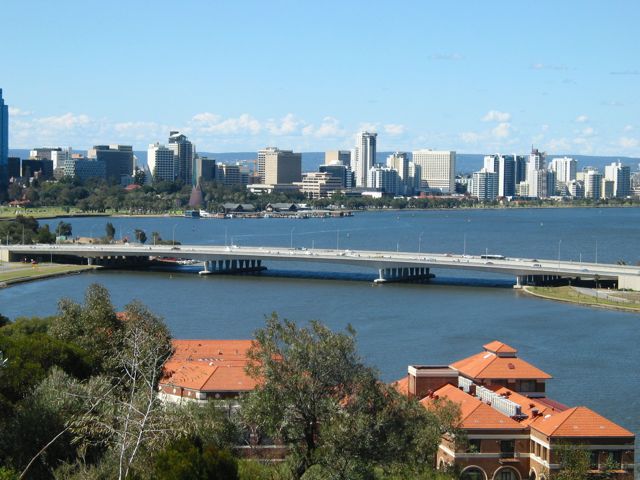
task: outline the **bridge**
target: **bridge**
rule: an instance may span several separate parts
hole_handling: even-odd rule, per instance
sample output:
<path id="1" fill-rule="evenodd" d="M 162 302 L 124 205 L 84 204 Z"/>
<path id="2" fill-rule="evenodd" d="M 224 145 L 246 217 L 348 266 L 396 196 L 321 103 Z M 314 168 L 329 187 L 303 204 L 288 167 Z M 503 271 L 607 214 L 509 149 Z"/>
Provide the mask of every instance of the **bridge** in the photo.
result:
<path id="1" fill-rule="evenodd" d="M 587 280 L 604 281 L 621 289 L 640 290 L 640 267 L 623 265 L 520 258 L 507 258 L 496 255 L 490 256 L 478 256 L 428 253 L 325 249 L 302 249 L 279 247 L 220 246 L 204 245 L 146 245 L 126 244 L 48 244 L 0 246 L 0 260 L 6 261 L 26 258 L 44 261 L 79 259 L 88 263 L 116 267 L 131 264 L 136 261 L 147 262 L 151 258 L 174 258 L 202 262 L 204 268 L 199 274 L 256 272 L 265 269 L 262 263 L 281 261 L 307 263 L 326 263 L 364 267 L 378 270 L 376 282 L 425 280 L 432 277 L 431 269 L 443 269 L 487 272 L 515 277 L 515 286 L 549 284 L 562 281 Z"/>

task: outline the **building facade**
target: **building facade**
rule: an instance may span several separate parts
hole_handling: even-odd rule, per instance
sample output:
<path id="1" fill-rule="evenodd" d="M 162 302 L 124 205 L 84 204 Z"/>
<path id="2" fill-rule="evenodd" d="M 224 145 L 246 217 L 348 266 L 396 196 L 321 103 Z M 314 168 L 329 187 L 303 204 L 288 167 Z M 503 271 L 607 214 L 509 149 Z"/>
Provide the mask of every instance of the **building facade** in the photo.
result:
<path id="1" fill-rule="evenodd" d="M 176 162 L 174 150 L 158 143 L 150 144 L 147 151 L 147 165 L 154 181 L 167 181 L 171 182 L 175 181 L 177 174 L 177 162 Z"/>
<path id="2" fill-rule="evenodd" d="M 176 178 L 181 180 L 188 185 L 196 185 L 198 180 L 197 176 L 194 176 L 194 167 L 195 149 L 194 145 L 190 142 L 186 136 L 177 131 L 171 131 L 168 140 L 168 148 L 174 152 L 174 156 L 176 163 Z"/>
<path id="3" fill-rule="evenodd" d="M 421 169 L 421 188 L 431 191 L 446 193 L 451 193 L 455 192 L 455 179 L 456 157 L 455 151 L 435 151 L 427 149 L 413 151 L 412 156 L 413 163 L 419 165 Z"/>
<path id="4" fill-rule="evenodd" d="M 9 177 L 8 173 L 9 143 L 8 131 L 9 127 L 9 117 L 8 106 L 4 100 L 1 87 L 0 89 L 0 201 L 5 198 L 8 186 L 8 181 Z"/>
<path id="5" fill-rule="evenodd" d="M 335 150 L 325 152 L 325 165 L 343 165 L 349 167 L 351 166 L 351 150 Z"/>
<path id="6" fill-rule="evenodd" d="M 64 176 L 80 179 L 82 182 L 92 178 L 106 179 L 106 166 L 104 161 L 95 159 L 89 159 L 85 157 L 74 156 L 72 158 L 65 160 L 64 169 Z"/>
<path id="7" fill-rule="evenodd" d="M 194 169 L 193 174 L 197 184 L 202 181 L 210 182 L 211 181 L 215 181 L 216 177 L 217 168 L 215 159 L 210 159 L 206 157 L 202 157 L 196 154 L 194 161 Z"/>
<path id="8" fill-rule="evenodd" d="M 87 151 L 87 157 L 90 159 L 101 161 L 105 164 L 105 173 L 107 181 L 120 183 L 122 176 L 129 176 L 133 175 L 134 169 L 134 162 L 133 147 L 129 145 L 121 145 L 114 144 L 110 145 L 97 145 Z"/>
<path id="9" fill-rule="evenodd" d="M 295 153 L 290 150 L 283 150 L 275 149 L 265 153 L 265 184 L 291 184 L 295 182 L 300 182 L 302 178 L 301 166 L 302 162 L 300 153 Z"/>
<path id="10" fill-rule="evenodd" d="M 605 179 L 613 182 L 613 196 L 617 198 L 625 198 L 631 194 L 631 172 L 629 166 L 625 166 L 620 162 L 615 162 L 605 167 L 605 173 L 604 177 Z"/>
<path id="11" fill-rule="evenodd" d="M 514 159 L 515 155 L 505 155 L 495 154 L 495 155 L 484 156 L 484 167 L 488 172 L 492 172 L 498 175 L 497 186 L 498 184 L 497 196 L 504 197 L 511 197 L 515 195 L 516 185 L 516 163 Z"/>
<path id="12" fill-rule="evenodd" d="M 369 177 L 367 183 L 369 187 L 383 192 L 390 195 L 402 195 L 403 191 L 401 179 L 397 170 L 386 166 L 376 165 L 369 170 Z"/>
<path id="13" fill-rule="evenodd" d="M 494 201 L 498 196 L 499 178 L 499 174 L 493 171 L 489 171 L 486 167 L 473 174 L 471 182 L 470 194 L 474 197 L 481 201 Z"/>
<path id="14" fill-rule="evenodd" d="M 445 469 L 455 466 L 463 480 L 550 480 L 560 471 L 563 452 L 568 448 L 582 450 L 590 460 L 590 475 L 603 474 L 605 469 L 613 467 L 607 478 L 633 480 L 634 471 L 635 435 L 629 431 L 584 406 L 569 407 L 547 397 L 546 382 L 551 379 L 550 375 L 518 357 L 517 350 L 499 341 L 484 345 L 483 351 L 449 365 L 421 365 L 409 366 L 407 376 L 393 384 L 399 392 L 418 400 L 426 409 L 436 409 L 446 400 L 458 405 L 460 413 L 458 428 L 462 431 L 465 441 L 461 441 L 453 434 L 443 434 L 435 462 L 438 469 Z"/>
<path id="15" fill-rule="evenodd" d="M 356 145 L 354 150 L 352 159 L 353 165 L 353 169 L 355 176 L 355 187 L 368 187 L 368 180 L 369 170 L 373 167 L 376 161 L 376 153 L 377 133 L 364 131 L 358 134 L 356 140 Z"/>
<path id="16" fill-rule="evenodd" d="M 344 188 L 343 185 L 342 179 L 328 172 L 312 172 L 304 174 L 302 182 L 297 182 L 300 188 L 300 192 L 309 198 L 315 199 L 328 197 Z"/>

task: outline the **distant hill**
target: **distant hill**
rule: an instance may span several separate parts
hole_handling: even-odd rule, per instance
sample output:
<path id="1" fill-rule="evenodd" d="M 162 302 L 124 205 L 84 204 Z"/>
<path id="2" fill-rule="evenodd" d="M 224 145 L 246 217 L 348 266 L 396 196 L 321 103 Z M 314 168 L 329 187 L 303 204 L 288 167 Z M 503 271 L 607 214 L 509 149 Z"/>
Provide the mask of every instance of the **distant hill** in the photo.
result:
<path id="1" fill-rule="evenodd" d="M 569 154 L 547 154 L 547 162 L 556 157 L 567 156 L 574 158 L 578 161 L 578 169 L 589 166 L 603 170 L 604 166 L 618 160 L 631 167 L 632 172 L 640 169 L 640 158 L 615 156 L 592 156 Z M 456 159 L 456 173 L 471 173 L 482 168 L 484 154 L 466 154 L 458 153 Z M 227 163 L 241 161 L 252 162 L 256 157 L 256 151 L 251 152 L 223 152 L 219 153 L 205 152 L 198 153 L 215 159 L 219 162 Z M 302 171 L 316 171 L 319 165 L 324 164 L 324 152 L 302 152 Z M 10 149 L 10 156 L 17 156 L 21 158 L 29 158 L 29 149 Z M 140 165 L 145 165 L 147 160 L 147 151 L 134 151 Z M 377 163 L 385 163 L 387 156 L 394 152 L 377 152 Z M 79 154 L 87 151 L 78 150 Z"/>

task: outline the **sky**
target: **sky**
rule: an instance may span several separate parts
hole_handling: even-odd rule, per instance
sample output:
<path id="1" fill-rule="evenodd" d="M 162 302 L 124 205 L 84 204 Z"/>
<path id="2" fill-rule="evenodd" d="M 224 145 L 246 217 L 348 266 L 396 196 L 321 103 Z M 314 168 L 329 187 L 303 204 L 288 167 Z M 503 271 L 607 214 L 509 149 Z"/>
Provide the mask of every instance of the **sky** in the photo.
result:
<path id="1" fill-rule="evenodd" d="M 640 44 L 637 37 L 640 1 L 429 1 L 239 0 L 219 1 L 111 0 L 103 2 L 68 0 L 1 0 L 0 87 L 10 108 L 10 148 L 60 145 L 83 149 L 99 143 L 125 143 L 144 151 L 150 142 L 166 142 L 170 128 L 184 131 L 202 152 L 254 151 L 268 145 L 300 151 L 319 151 L 351 147 L 359 129 L 378 131 L 378 150 L 448 149 L 464 153 L 527 153 L 532 145 L 553 154 L 640 156 Z"/>

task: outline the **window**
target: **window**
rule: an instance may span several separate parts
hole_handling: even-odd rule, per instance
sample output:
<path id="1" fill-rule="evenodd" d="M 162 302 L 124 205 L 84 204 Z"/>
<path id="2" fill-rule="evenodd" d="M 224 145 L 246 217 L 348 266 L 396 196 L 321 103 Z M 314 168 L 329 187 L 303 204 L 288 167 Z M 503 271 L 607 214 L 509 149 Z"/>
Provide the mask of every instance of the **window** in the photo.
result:
<path id="1" fill-rule="evenodd" d="M 500 443 L 500 453 L 502 458 L 511 458 L 515 457 L 515 440 L 501 440 Z"/>
<path id="2" fill-rule="evenodd" d="M 622 466 L 622 452 L 620 451 L 612 451 L 608 452 L 608 464 L 615 469 L 620 469 Z"/>
<path id="3" fill-rule="evenodd" d="M 485 476 L 483 472 L 483 471 L 476 467 L 471 467 L 464 471 L 461 475 L 460 479 L 463 480 L 485 480 Z"/>
<path id="4" fill-rule="evenodd" d="M 500 471 L 498 476 L 498 480 L 517 480 L 518 478 L 514 471 L 511 469 L 505 469 Z"/>
<path id="5" fill-rule="evenodd" d="M 593 470 L 598 470 L 599 468 L 599 454 L 600 452 L 596 450 L 592 450 L 590 453 L 590 469 Z"/>
<path id="6" fill-rule="evenodd" d="M 519 391 L 522 392 L 535 392 L 536 390 L 536 381 L 534 380 L 524 380 L 520 381 Z"/>

